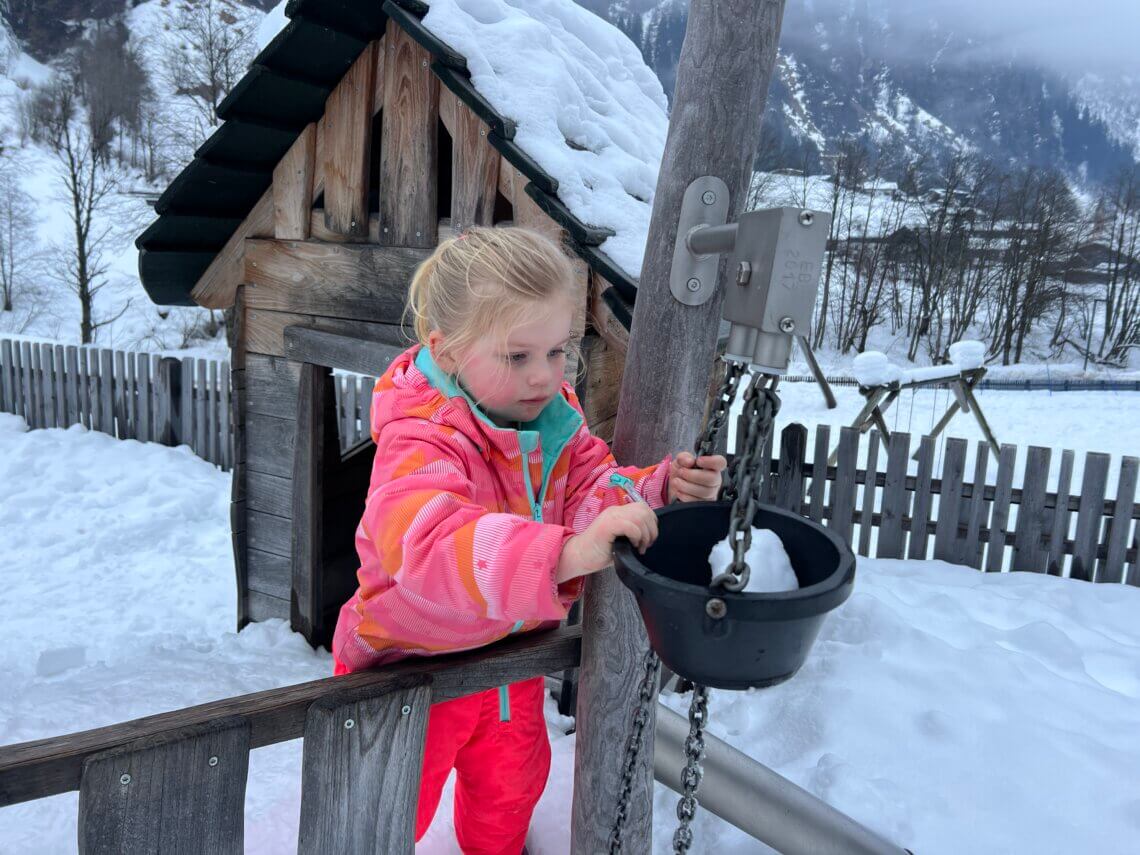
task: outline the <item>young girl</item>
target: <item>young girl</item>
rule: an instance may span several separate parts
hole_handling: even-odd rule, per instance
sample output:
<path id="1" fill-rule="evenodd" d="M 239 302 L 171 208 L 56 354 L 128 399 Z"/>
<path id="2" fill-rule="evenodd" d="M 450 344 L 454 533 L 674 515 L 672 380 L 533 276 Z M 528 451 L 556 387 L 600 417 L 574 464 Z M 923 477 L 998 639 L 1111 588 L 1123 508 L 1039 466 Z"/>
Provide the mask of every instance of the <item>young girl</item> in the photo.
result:
<path id="1" fill-rule="evenodd" d="M 624 535 L 643 551 L 657 536 L 655 509 L 669 502 L 715 499 L 726 459 L 681 453 L 648 468 L 618 467 L 604 442 L 590 434 L 571 386 L 563 381 L 577 291 L 570 262 L 550 239 L 522 228 L 477 228 L 443 243 L 416 271 L 408 297 L 419 343 L 397 358 L 375 385 L 371 414 L 372 435 L 377 447 L 364 513 L 354 539 L 360 558 L 359 589 L 340 612 L 333 645 L 337 674 L 375 667 L 407 656 L 429 656 L 475 648 L 561 620 L 581 591 L 585 576 L 610 566 L 614 539 Z M 549 770 L 550 753 L 543 713 L 543 678 L 435 704 L 429 713 L 415 839 L 427 831 L 450 770 L 456 769 L 454 822 L 463 853 L 519 853 Z M 627 477 L 647 503 L 634 503 L 618 485 Z"/>

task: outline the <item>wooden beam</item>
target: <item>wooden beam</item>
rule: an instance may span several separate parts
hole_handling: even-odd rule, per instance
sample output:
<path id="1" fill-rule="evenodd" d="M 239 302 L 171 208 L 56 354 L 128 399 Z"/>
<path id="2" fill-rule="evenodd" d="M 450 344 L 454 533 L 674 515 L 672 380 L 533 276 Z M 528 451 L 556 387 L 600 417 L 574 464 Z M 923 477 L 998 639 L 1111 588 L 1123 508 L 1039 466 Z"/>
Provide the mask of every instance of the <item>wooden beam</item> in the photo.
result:
<path id="1" fill-rule="evenodd" d="M 406 348 L 396 335 L 390 335 L 381 340 L 329 332 L 298 326 L 290 326 L 285 329 L 285 347 L 288 358 L 297 362 L 314 364 L 353 372 L 375 377 L 383 373 L 393 359 L 400 355 Z"/>
<path id="2" fill-rule="evenodd" d="M 658 178 L 623 383 L 613 448 L 619 463 L 644 465 L 692 445 L 698 434 L 716 354 L 723 290 L 700 307 L 683 306 L 670 294 L 669 279 L 683 194 L 694 179 L 709 174 L 723 179 L 730 194 L 730 222 L 742 212 L 776 54 L 785 0 L 723 0 L 691 3 L 679 64 L 667 138 Z M 648 638 L 633 597 L 610 570 L 589 576 L 585 585 L 583 655 L 578 697 L 571 853 L 609 851 L 608 838 L 619 797 L 622 764 L 613 759 L 627 744 Z M 642 751 L 634 775 L 623 849 L 632 852 L 652 851 L 652 749 Z"/>
<path id="3" fill-rule="evenodd" d="M 374 96 L 372 107 L 373 117 L 383 109 L 385 94 L 385 76 L 384 72 L 386 63 L 385 50 L 386 41 L 385 36 L 381 36 L 375 44 Z"/>
<path id="4" fill-rule="evenodd" d="M 458 98 L 451 90 L 446 87 L 441 87 L 440 91 L 439 110 L 439 114 L 440 120 L 454 141 L 456 134 L 456 130 L 455 126 L 457 105 L 459 104 Z"/>
<path id="5" fill-rule="evenodd" d="M 348 236 L 363 238 L 367 236 L 369 163 L 376 63 L 376 43 L 372 42 L 361 54 L 328 99 L 324 116 L 324 212 L 326 225 L 330 230 Z"/>
<path id="6" fill-rule="evenodd" d="M 274 170 L 273 179 L 274 221 L 274 236 L 278 239 L 288 239 L 303 240 L 308 238 L 311 218 L 316 140 L 316 123 L 309 123 Z"/>
<path id="7" fill-rule="evenodd" d="M 313 703 L 330 697 L 345 702 L 373 698 L 421 684 L 423 675 L 431 676 L 433 701 L 447 700 L 545 674 L 553 674 L 578 664 L 580 653 L 580 628 L 569 627 L 515 635 L 501 643 L 472 652 L 405 661 L 385 668 L 314 681 L 221 700 L 73 734 L 0 747 L 0 807 L 41 798 L 78 789 L 84 760 L 100 752 L 117 749 L 137 739 L 176 740 L 190 729 L 231 716 L 244 717 L 250 724 L 250 749 L 303 737 L 306 714 Z"/>
<path id="8" fill-rule="evenodd" d="M 498 184 L 498 192 L 504 196 L 513 206 L 515 198 L 515 191 L 516 181 L 519 185 L 518 192 L 522 193 L 522 186 L 526 180 L 516 168 L 500 154 L 500 160 Z"/>
<path id="9" fill-rule="evenodd" d="M 331 388 L 331 375 L 329 369 L 319 365 L 306 364 L 301 367 L 296 419 L 297 425 L 292 474 L 293 490 L 290 551 L 292 586 L 291 609 L 291 626 L 312 644 L 321 628 L 323 532 L 323 467 L 322 454 L 325 449 L 325 415 L 327 387 Z"/>
<path id="10" fill-rule="evenodd" d="M 354 242 L 355 240 L 328 230 L 324 223 L 323 210 L 313 210 L 311 216 L 311 238 L 318 241 L 336 243 Z M 437 224 L 437 238 L 439 242 L 455 236 L 456 232 L 452 226 L 450 218 L 440 218 Z M 378 243 L 380 228 L 379 214 L 374 213 L 369 215 L 368 232 L 368 243 Z"/>
<path id="11" fill-rule="evenodd" d="M 472 225 L 492 226 L 498 184 L 501 156 L 487 141 L 488 128 L 471 109 L 456 99 L 448 90 L 444 90 L 450 97 L 448 102 L 452 111 L 452 180 L 451 219 L 458 232 Z M 441 106 L 445 100 L 441 94 Z"/>
<path id="12" fill-rule="evenodd" d="M 588 319 L 594 330 L 606 340 L 610 347 L 624 356 L 628 349 L 629 332 L 612 311 L 602 296 L 603 292 L 612 286 L 596 271 L 591 271 L 591 278 L 588 308 Z"/>
<path id="13" fill-rule="evenodd" d="M 401 343 L 405 347 L 410 346 L 414 340 L 404 328 L 394 324 L 380 324 L 354 320 L 250 308 L 247 312 L 247 345 L 249 352 L 277 357 L 285 357 L 284 329 L 289 326 L 302 326 L 350 335 Z"/>
<path id="14" fill-rule="evenodd" d="M 380 244 L 388 246 L 434 247 L 437 242 L 435 230 L 438 217 L 437 204 L 437 133 L 439 94 L 439 82 L 430 69 L 430 54 L 410 37 L 394 21 L 389 20 L 385 39 L 386 43 L 384 72 L 385 88 L 380 161 Z"/>
<path id="15" fill-rule="evenodd" d="M 250 241 L 246 249 L 245 298 L 249 307 L 333 317 L 349 317 L 361 320 L 399 323 L 403 315 L 407 285 L 416 266 L 430 254 L 424 249 L 307 242 Z"/>
<path id="16" fill-rule="evenodd" d="M 199 279 L 191 293 L 191 298 L 202 307 L 213 309 L 224 309 L 233 306 L 238 286 L 242 281 L 244 270 L 243 262 L 246 239 L 272 237 L 274 230 L 274 213 L 273 190 L 271 185 Z"/>

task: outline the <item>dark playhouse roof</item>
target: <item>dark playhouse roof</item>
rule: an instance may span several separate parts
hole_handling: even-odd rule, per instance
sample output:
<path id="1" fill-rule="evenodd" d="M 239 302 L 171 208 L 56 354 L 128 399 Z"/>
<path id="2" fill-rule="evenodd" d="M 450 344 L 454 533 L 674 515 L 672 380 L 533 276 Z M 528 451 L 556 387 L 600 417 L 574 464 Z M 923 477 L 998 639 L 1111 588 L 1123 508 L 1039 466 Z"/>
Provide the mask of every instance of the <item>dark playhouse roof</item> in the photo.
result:
<path id="1" fill-rule="evenodd" d="M 568 233 L 572 247 L 588 265 L 616 287 L 624 301 L 632 303 L 636 292 L 636 282 L 596 247 L 612 233 L 580 222 L 557 197 L 558 184 L 514 142 L 514 123 L 498 115 L 470 82 L 465 58 L 440 41 L 420 23 L 429 8 L 418 0 L 378 3 L 373 0 L 290 0 L 285 11 L 290 21 L 256 57 L 247 72 L 216 110 L 223 123 L 197 151 L 194 157 L 154 204 L 158 217 L 137 239 L 140 278 L 151 300 L 160 305 L 195 305 L 190 295 L 197 281 L 270 185 L 274 168 L 304 128 L 323 114 L 326 99 L 368 43 L 382 36 L 389 17 L 433 55 L 432 69 L 442 83 L 490 126 L 489 142 L 529 180 L 524 191 Z M 610 289 L 607 300 L 628 328 L 629 308 Z"/>

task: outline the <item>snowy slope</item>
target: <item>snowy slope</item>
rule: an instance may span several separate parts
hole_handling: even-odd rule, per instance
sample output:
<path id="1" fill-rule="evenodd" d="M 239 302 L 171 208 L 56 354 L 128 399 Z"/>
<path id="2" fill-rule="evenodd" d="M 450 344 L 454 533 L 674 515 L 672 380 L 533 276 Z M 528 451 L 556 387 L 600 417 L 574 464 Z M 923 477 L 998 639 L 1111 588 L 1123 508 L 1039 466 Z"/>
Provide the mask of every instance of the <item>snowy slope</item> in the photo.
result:
<path id="1" fill-rule="evenodd" d="M 803 671 L 783 686 L 755 693 L 712 692 L 711 731 L 899 844 L 924 854 L 1135 852 L 1140 808 L 1140 662 L 1140 590 L 1033 575 L 984 574 L 946 564 L 860 560 L 855 594 L 829 618 Z M 0 744 L 47 737 L 237 694 L 328 676 L 329 654 L 314 652 L 279 620 L 233 632 L 235 593 L 228 524 L 229 477 L 182 449 L 117 440 L 79 428 L 27 432 L 21 420 L 0 414 L 0 589 L 5 591 L 7 644 L 0 652 Z M 300 795 L 301 742 L 296 741 L 252 751 L 246 799 L 246 852 L 276 854 L 295 851 Z M 0 853 L 75 853 L 77 797 L 74 793 L 0 809 Z M 561 731 L 567 724 L 547 705 L 555 767 L 527 841 L 533 855 L 567 853 L 574 742 Z M 695 852 L 757 853 L 761 845 L 702 811 L 695 825 Z M 669 852 L 676 796 L 658 786 L 655 809 L 655 852 Z M 446 798 L 419 853 L 456 853 Z M 674 696 L 669 705 L 683 709 L 688 699 Z"/>

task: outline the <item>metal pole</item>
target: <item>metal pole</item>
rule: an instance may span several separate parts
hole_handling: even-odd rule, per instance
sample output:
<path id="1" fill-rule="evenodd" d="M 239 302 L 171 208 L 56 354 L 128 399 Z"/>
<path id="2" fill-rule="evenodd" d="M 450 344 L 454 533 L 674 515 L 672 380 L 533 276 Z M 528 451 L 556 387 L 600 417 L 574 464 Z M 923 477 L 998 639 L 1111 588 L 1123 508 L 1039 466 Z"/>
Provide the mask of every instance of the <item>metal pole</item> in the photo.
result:
<path id="1" fill-rule="evenodd" d="M 709 255 L 730 252 L 734 249 L 738 226 L 735 222 L 726 225 L 716 226 L 704 226 L 696 228 L 687 235 L 686 242 L 690 251 L 697 255 Z"/>
<path id="2" fill-rule="evenodd" d="M 701 807 L 716 815 L 784 855 L 903 855 L 909 851 L 886 840 L 803 789 L 715 737 L 705 735 L 706 753 L 703 763 L 704 777 L 697 795 Z M 654 771 L 656 779 L 677 792 L 681 791 L 680 772 L 685 762 L 683 747 L 689 731 L 687 719 L 660 703 L 657 709 Z"/>

